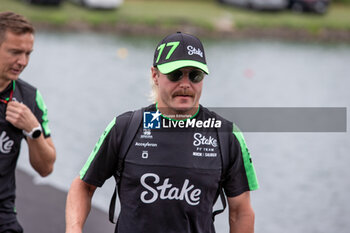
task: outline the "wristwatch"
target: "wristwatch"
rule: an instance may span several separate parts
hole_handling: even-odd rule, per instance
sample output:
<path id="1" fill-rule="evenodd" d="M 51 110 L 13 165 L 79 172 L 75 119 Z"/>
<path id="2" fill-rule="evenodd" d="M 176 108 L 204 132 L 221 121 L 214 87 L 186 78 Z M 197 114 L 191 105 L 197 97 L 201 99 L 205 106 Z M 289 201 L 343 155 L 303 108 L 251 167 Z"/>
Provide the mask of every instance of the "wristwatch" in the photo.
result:
<path id="1" fill-rule="evenodd" d="M 36 139 L 36 138 L 40 137 L 41 133 L 42 133 L 42 129 L 40 125 L 34 128 L 29 132 L 28 132 L 24 130 L 23 129 L 23 134 L 28 137 L 32 139 Z"/>

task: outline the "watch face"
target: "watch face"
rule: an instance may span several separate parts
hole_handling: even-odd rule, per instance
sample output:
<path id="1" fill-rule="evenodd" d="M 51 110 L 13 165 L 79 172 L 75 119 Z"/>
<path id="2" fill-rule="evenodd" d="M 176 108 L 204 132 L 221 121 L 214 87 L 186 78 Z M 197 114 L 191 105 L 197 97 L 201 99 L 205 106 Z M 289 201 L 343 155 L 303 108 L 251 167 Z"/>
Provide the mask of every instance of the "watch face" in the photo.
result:
<path id="1" fill-rule="evenodd" d="M 37 138 L 41 135 L 41 131 L 38 129 L 34 131 L 32 135 L 33 140 L 34 139 Z"/>

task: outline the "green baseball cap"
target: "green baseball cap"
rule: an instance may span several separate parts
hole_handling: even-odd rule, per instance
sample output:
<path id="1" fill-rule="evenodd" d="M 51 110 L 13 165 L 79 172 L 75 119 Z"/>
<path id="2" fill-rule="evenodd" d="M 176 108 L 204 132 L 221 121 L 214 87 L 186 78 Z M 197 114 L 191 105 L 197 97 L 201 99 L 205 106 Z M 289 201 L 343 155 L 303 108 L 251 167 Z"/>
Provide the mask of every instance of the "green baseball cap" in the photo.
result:
<path id="1" fill-rule="evenodd" d="M 204 48 L 200 40 L 196 37 L 192 35 L 180 32 L 178 32 L 167 36 L 157 45 L 154 56 L 153 66 L 157 67 L 161 73 L 166 74 L 178 69 L 185 67 L 195 67 L 201 70 L 207 74 L 210 74 L 207 66 L 205 57 Z"/>

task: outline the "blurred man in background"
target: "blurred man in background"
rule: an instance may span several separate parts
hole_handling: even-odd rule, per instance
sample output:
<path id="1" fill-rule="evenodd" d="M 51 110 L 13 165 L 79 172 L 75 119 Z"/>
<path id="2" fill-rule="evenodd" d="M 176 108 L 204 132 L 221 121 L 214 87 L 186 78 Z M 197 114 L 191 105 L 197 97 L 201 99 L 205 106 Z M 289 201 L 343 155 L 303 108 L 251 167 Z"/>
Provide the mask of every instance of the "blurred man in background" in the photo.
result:
<path id="1" fill-rule="evenodd" d="M 15 170 L 20 150 L 21 141 L 24 137 L 28 143 L 29 159 L 32 166 L 42 177 L 49 175 L 52 171 L 56 155 L 54 144 L 50 136 L 50 130 L 48 126 L 47 110 L 41 95 L 37 89 L 19 78 L 19 76 L 28 63 L 30 55 L 33 49 L 34 37 L 34 27 L 22 16 L 12 12 L 1 12 L 0 15 L 0 233 L 9 232 L 23 232 L 22 228 L 17 221 L 15 203 Z"/>

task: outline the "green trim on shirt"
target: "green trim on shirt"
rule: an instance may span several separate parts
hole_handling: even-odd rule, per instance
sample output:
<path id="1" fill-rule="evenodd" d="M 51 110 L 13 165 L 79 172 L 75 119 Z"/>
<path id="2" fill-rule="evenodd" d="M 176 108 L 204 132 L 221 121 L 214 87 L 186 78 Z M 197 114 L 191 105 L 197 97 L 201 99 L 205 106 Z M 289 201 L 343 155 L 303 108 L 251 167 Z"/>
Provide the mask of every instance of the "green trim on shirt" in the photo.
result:
<path id="1" fill-rule="evenodd" d="M 256 190 L 259 188 L 258 180 L 257 179 L 256 174 L 252 161 L 250 154 L 247 147 L 242 133 L 236 125 L 234 123 L 233 128 L 233 133 L 236 137 L 240 144 L 241 148 L 242 155 L 245 169 L 249 187 L 251 191 Z"/>
<path id="2" fill-rule="evenodd" d="M 49 135 L 51 132 L 50 127 L 49 129 L 48 123 L 47 108 L 43 100 L 41 93 L 40 94 L 39 90 L 36 90 L 36 101 L 37 105 L 42 112 L 42 118 L 43 122 L 42 123 L 42 127 L 44 131 L 45 135 Z"/>
<path id="3" fill-rule="evenodd" d="M 80 180 L 81 178 L 82 180 L 95 157 L 100 148 L 106 137 L 109 133 L 115 124 L 116 122 L 116 118 L 114 118 L 109 124 L 106 128 L 104 132 L 100 137 L 94 148 L 84 166 L 81 170 L 80 173 Z"/>

